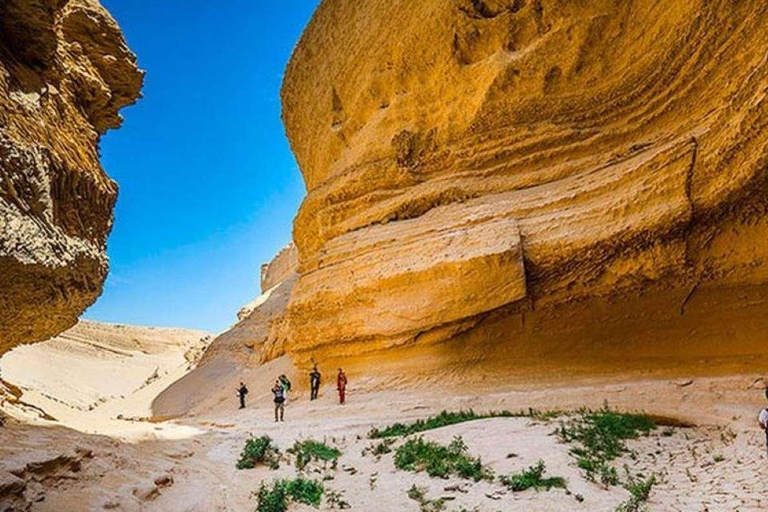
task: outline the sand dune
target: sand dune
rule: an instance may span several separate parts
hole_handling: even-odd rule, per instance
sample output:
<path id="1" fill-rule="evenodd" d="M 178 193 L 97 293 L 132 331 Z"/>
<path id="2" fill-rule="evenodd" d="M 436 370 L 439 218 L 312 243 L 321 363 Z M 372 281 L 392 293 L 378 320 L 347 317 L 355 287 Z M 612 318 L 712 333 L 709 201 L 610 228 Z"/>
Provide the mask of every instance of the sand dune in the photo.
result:
<path id="1" fill-rule="evenodd" d="M 0 405 L 9 415 L 35 423 L 52 421 L 84 432 L 131 436 L 140 435 L 147 430 L 146 426 L 130 420 L 146 419 L 151 416 L 150 404 L 156 395 L 195 366 L 211 338 L 208 333 L 184 329 L 142 327 L 81 321 L 75 327 L 46 342 L 18 347 L 0 358 L 0 374 L 4 380 L 18 388 L 20 396 L 7 396 Z"/>

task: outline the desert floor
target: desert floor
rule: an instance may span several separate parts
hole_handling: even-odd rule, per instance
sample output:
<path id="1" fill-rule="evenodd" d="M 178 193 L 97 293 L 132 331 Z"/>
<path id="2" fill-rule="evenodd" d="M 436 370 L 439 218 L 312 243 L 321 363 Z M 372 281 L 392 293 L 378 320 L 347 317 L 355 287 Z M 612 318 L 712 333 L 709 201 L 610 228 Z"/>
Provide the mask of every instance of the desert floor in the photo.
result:
<path id="1" fill-rule="evenodd" d="M 764 436 L 754 419 L 763 403 L 763 375 L 742 373 L 738 375 L 702 376 L 629 375 L 547 379 L 500 388 L 476 387 L 462 392 L 461 386 L 425 385 L 409 389 L 405 385 L 389 391 L 363 381 L 351 382 L 348 404 L 339 406 L 331 386 L 322 387 L 320 400 L 311 403 L 303 390 L 291 397 L 284 423 L 275 424 L 267 390 L 252 390 L 248 408 L 238 411 L 235 393 L 215 410 L 192 417 L 160 422 L 132 419 L 97 421 L 102 435 L 88 434 L 58 425 L 31 425 L 11 419 L 0 431 L 0 504 L 42 511 L 85 510 L 240 511 L 255 510 L 258 483 L 296 474 L 298 470 L 286 460 L 277 471 L 262 467 L 240 471 L 234 466 L 249 435 L 270 435 L 284 452 L 296 439 L 325 440 L 343 451 L 336 470 L 310 466 L 309 477 L 326 478 L 325 487 L 341 492 L 354 511 L 419 510 L 421 506 L 407 495 L 414 483 L 425 488 L 427 499 L 444 499 L 445 510 L 505 511 L 510 510 L 613 510 L 630 495 L 622 486 L 607 487 L 586 480 L 566 445 L 553 434 L 560 419 L 496 418 L 472 421 L 425 432 L 424 438 L 445 442 L 461 435 L 472 455 L 478 456 L 499 475 L 519 471 L 543 459 L 548 475 L 565 477 L 569 490 L 508 492 L 497 482 L 473 482 L 452 478 L 445 480 L 395 469 L 392 452 L 378 458 L 362 452 L 375 443 L 365 435 L 372 428 L 420 418 L 445 410 L 569 410 L 607 405 L 620 410 L 643 411 L 696 425 L 658 428 L 648 436 L 627 442 L 631 452 L 612 464 L 623 474 L 625 465 L 633 474 L 658 476 L 647 507 L 651 510 L 768 510 L 768 468 Z M 312 509 L 303 505 L 292 505 L 292 510 Z M 147 401 L 147 394 L 139 394 L 138 401 Z M 115 414 L 110 406 L 104 413 Z"/>

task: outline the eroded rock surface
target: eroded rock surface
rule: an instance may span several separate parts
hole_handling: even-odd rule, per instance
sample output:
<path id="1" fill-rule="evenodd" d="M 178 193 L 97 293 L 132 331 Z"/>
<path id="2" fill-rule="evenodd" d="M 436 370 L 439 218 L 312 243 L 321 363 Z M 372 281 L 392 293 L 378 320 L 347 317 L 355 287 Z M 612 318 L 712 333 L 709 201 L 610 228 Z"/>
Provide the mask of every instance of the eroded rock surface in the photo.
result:
<path id="1" fill-rule="evenodd" d="M 79 314 L 99 296 L 107 270 L 105 244 L 112 225 L 112 211 L 117 195 L 117 185 L 107 177 L 99 162 L 98 142 L 106 130 L 120 126 L 119 110 L 139 98 L 143 76 L 114 19 L 94 0 L 6 0 L 0 4 L 0 354 L 16 344 L 44 340 L 74 325 Z"/>
<path id="2" fill-rule="evenodd" d="M 618 346 L 627 332 L 642 346 L 654 343 L 692 354 L 698 343 L 739 351 L 732 333 L 768 310 L 766 148 L 768 129 L 767 3 L 756 0 L 742 2 L 687 0 L 672 4 L 653 0 L 574 2 L 539 0 L 365 1 L 323 0 L 289 62 L 282 91 L 284 123 L 309 192 L 293 224 L 300 274 L 288 306 L 283 350 L 293 354 L 354 354 L 413 342 L 483 335 L 474 341 L 515 343 L 524 352 L 543 342 Z M 748 336 L 739 347 L 765 352 L 765 344 Z"/>
<path id="3" fill-rule="evenodd" d="M 278 253 L 270 262 L 262 264 L 261 268 L 260 285 L 262 294 L 290 278 L 291 275 L 296 272 L 298 265 L 298 252 L 296 246 L 291 242 L 285 247 L 278 252 Z"/>

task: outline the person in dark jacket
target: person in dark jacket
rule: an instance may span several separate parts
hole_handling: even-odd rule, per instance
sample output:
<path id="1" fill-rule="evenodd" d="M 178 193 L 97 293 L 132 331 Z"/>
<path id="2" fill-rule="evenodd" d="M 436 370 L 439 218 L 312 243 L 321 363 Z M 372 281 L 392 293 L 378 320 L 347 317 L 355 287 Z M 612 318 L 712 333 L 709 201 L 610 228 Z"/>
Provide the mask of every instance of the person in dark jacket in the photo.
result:
<path id="1" fill-rule="evenodd" d="M 246 407 L 245 402 L 245 397 L 248 393 L 248 389 L 247 388 L 243 382 L 240 382 L 240 385 L 237 391 L 238 395 L 239 395 L 240 405 L 240 409 L 244 409 Z"/>
<path id="2" fill-rule="evenodd" d="M 314 400 L 318 398 L 318 394 L 321 381 L 321 375 L 318 369 L 317 364 L 314 364 L 313 369 L 310 375 L 311 395 L 310 400 Z"/>

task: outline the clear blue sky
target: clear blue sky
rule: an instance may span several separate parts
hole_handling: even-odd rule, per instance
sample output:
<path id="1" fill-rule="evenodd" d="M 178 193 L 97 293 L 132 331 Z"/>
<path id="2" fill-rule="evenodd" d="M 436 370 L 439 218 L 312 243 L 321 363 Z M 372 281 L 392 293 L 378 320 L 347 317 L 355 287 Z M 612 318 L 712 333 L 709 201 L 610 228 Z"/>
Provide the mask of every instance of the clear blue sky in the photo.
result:
<path id="1" fill-rule="evenodd" d="M 112 267 L 101 298 L 83 316 L 95 320 L 146 325 L 191 327 L 220 331 L 235 321 L 237 309 L 258 295 L 258 268 L 290 240 L 292 220 L 304 194 L 304 185 L 286 139 L 280 119 L 279 90 L 286 61 L 317 4 L 317 0 L 284 0 L 276 3 L 257 0 L 101 0 L 121 26 L 146 75 L 142 101 L 122 111 L 125 121 L 121 129 L 107 133 L 101 144 L 102 162 L 108 174 L 120 184 L 114 228 L 107 245 Z"/>

